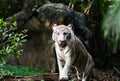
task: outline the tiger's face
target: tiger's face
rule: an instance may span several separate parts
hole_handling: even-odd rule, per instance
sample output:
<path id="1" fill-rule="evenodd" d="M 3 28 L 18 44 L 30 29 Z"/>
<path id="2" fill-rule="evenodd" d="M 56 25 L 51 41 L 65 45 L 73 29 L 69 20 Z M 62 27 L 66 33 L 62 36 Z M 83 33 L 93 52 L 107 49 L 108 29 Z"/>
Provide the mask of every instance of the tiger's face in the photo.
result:
<path id="1" fill-rule="evenodd" d="M 56 42 L 57 42 L 59 47 L 62 48 L 66 47 L 71 40 L 72 40 L 72 36 L 71 36 L 73 32 L 71 31 L 72 29 L 71 25 L 65 26 L 66 25 L 61 25 L 57 26 L 55 23 L 53 26 L 53 30 L 52 39 Z"/>

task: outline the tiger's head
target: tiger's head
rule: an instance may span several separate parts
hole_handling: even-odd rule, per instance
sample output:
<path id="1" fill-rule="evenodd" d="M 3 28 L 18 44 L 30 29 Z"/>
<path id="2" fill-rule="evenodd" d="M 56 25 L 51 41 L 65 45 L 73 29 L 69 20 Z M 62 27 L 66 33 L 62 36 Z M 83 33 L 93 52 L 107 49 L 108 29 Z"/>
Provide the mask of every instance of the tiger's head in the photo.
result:
<path id="1" fill-rule="evenodd" d="M 74 40 L 74 34 L 72 30 L 72 26 L 70 25 L 64 26 L 66 25 L 58 25 L 58 27 L 55 23 L 53 26 L 53 30 L 52 39 L 57 43 L 60 48 L 65 48 L 69 43 L 70 42 L 73 40 Z"/>

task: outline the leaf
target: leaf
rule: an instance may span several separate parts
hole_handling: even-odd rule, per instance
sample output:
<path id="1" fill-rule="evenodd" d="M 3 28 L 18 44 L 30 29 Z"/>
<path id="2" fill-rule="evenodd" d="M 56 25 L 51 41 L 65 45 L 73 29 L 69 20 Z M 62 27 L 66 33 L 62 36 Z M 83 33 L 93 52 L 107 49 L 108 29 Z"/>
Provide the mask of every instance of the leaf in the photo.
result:
<path id="1" fill-rule="evenodd" d="M 24 43 L 28 40 L 24 39 L 20 41 L 22 42 L 23 43 Z"/>
<path id="2" fill-rule="evenodd" d="M 104 31 L 104 38 L 107 38 L 108 34 L 108 31 Z"/>
<path id="3" fill-rule="evenodd" d="M 15 26 L 17 26 L 17 22 L 15 20 L 12 24 Z"/>

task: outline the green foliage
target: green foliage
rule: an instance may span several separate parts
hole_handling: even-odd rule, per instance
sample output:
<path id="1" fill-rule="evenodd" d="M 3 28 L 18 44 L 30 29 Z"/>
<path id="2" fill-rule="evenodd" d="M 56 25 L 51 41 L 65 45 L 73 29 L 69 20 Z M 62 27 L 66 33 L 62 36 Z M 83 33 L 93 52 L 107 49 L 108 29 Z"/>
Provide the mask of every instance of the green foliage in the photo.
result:
<path id="1" fill-rule="evenodd" d="M 43 1 L 44 0 L 37 0 L 38 4 L 41 5 L 42 5 Z"/>
<path id="2" fill-rule="evenodd" d="M 2 67 L 4 66 L 0 66 L 0 79 L 4 77 L 2 76 L 11 75 L 12 77 L 13 74 L 14 73 L 4 68 Z"/>
<path id="3" fill-rule="evenodd" d="M 21 66 L 16 66 L 6 65 L 2 65 L 4 66 L 0 66 L 0 77 L 3 78 L 1 77 L 6 75 L 19 76 L 31 76 L 36 75 L 47 74 L 47 71 L 43 70 L 40 71 L 32 69 L 31 67 L 27 67 L 23 66 L 25 67 Z"/>
<path id="4" fill-rule="evenodd" d="M 114 52 L 117 50 L 119 44 L 120 38 L 120 8 L 119 10 L 120 6 L 120 1 L 118 1 L 116 0 L 113 4 L 109 6 L 108 13 L 105 15 L 103 23 L 103 29 L 102 27 L 103 33 L 103 35 L 106 40 L 107 40 L 108 44 L 112 49 Z"/>
<path id="5" fill-rule="evenodd" d="M 70 81 L 77 81 L 77 78 L 73 77 Z"/>
<path id="6" fill-rule="evenodd" d="M 3 21 L 3 19 L 0 19 L 0 62 L 1 64 L 5 64 L 6 60 L 9 56 L 12 57 L 18 58 L 23 51 L 24 44 L 27 40 L 25 38 L 27 35 L 24 34 L 28 31 L 27 30 L 23 30 L 19 32 L 17 32 L 17 29 L 16 25 L 17 27 L 17 22 L 16 21 L 11 24 L 6 23 L 8 22 Z"/>
<path id="7" fill-rule="evenodd" d="M 71 2 L 73 4 L 78 0 L 71 0 L 68 2 Z"/>

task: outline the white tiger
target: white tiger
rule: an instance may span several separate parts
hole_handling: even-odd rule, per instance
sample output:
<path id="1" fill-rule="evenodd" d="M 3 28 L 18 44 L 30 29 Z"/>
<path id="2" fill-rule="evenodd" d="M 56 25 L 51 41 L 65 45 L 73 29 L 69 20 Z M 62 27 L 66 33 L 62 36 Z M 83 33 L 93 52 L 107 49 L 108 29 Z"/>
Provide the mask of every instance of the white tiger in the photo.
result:
<path id="1" fill-rule="evenodd" d="M 90 73 L 90 72 L 94 65 L 94 62 L 91 56 L 88 52 L 85 47 L 82 43 L 76 36 L 72 30 L 72 26 L 70 25 L 67 26 L 63 25 L 58 25 L 58 27 L 55 23 L 53 26 L 53 29 L 52 38 L 55 42 L 55 50 L 57 58 L 58 65 L 59 71 L 59 80 L 67 80 L 69 79 L 68 74 L 69 71 L 72 66 L 75 66 L 75 68 L 77 72 L 77 76 L 78 80 L 86 81 L 87 78 Z M 80 76 L 81 73 L 80 73 L 82 70 L 82 75 Z"/>

